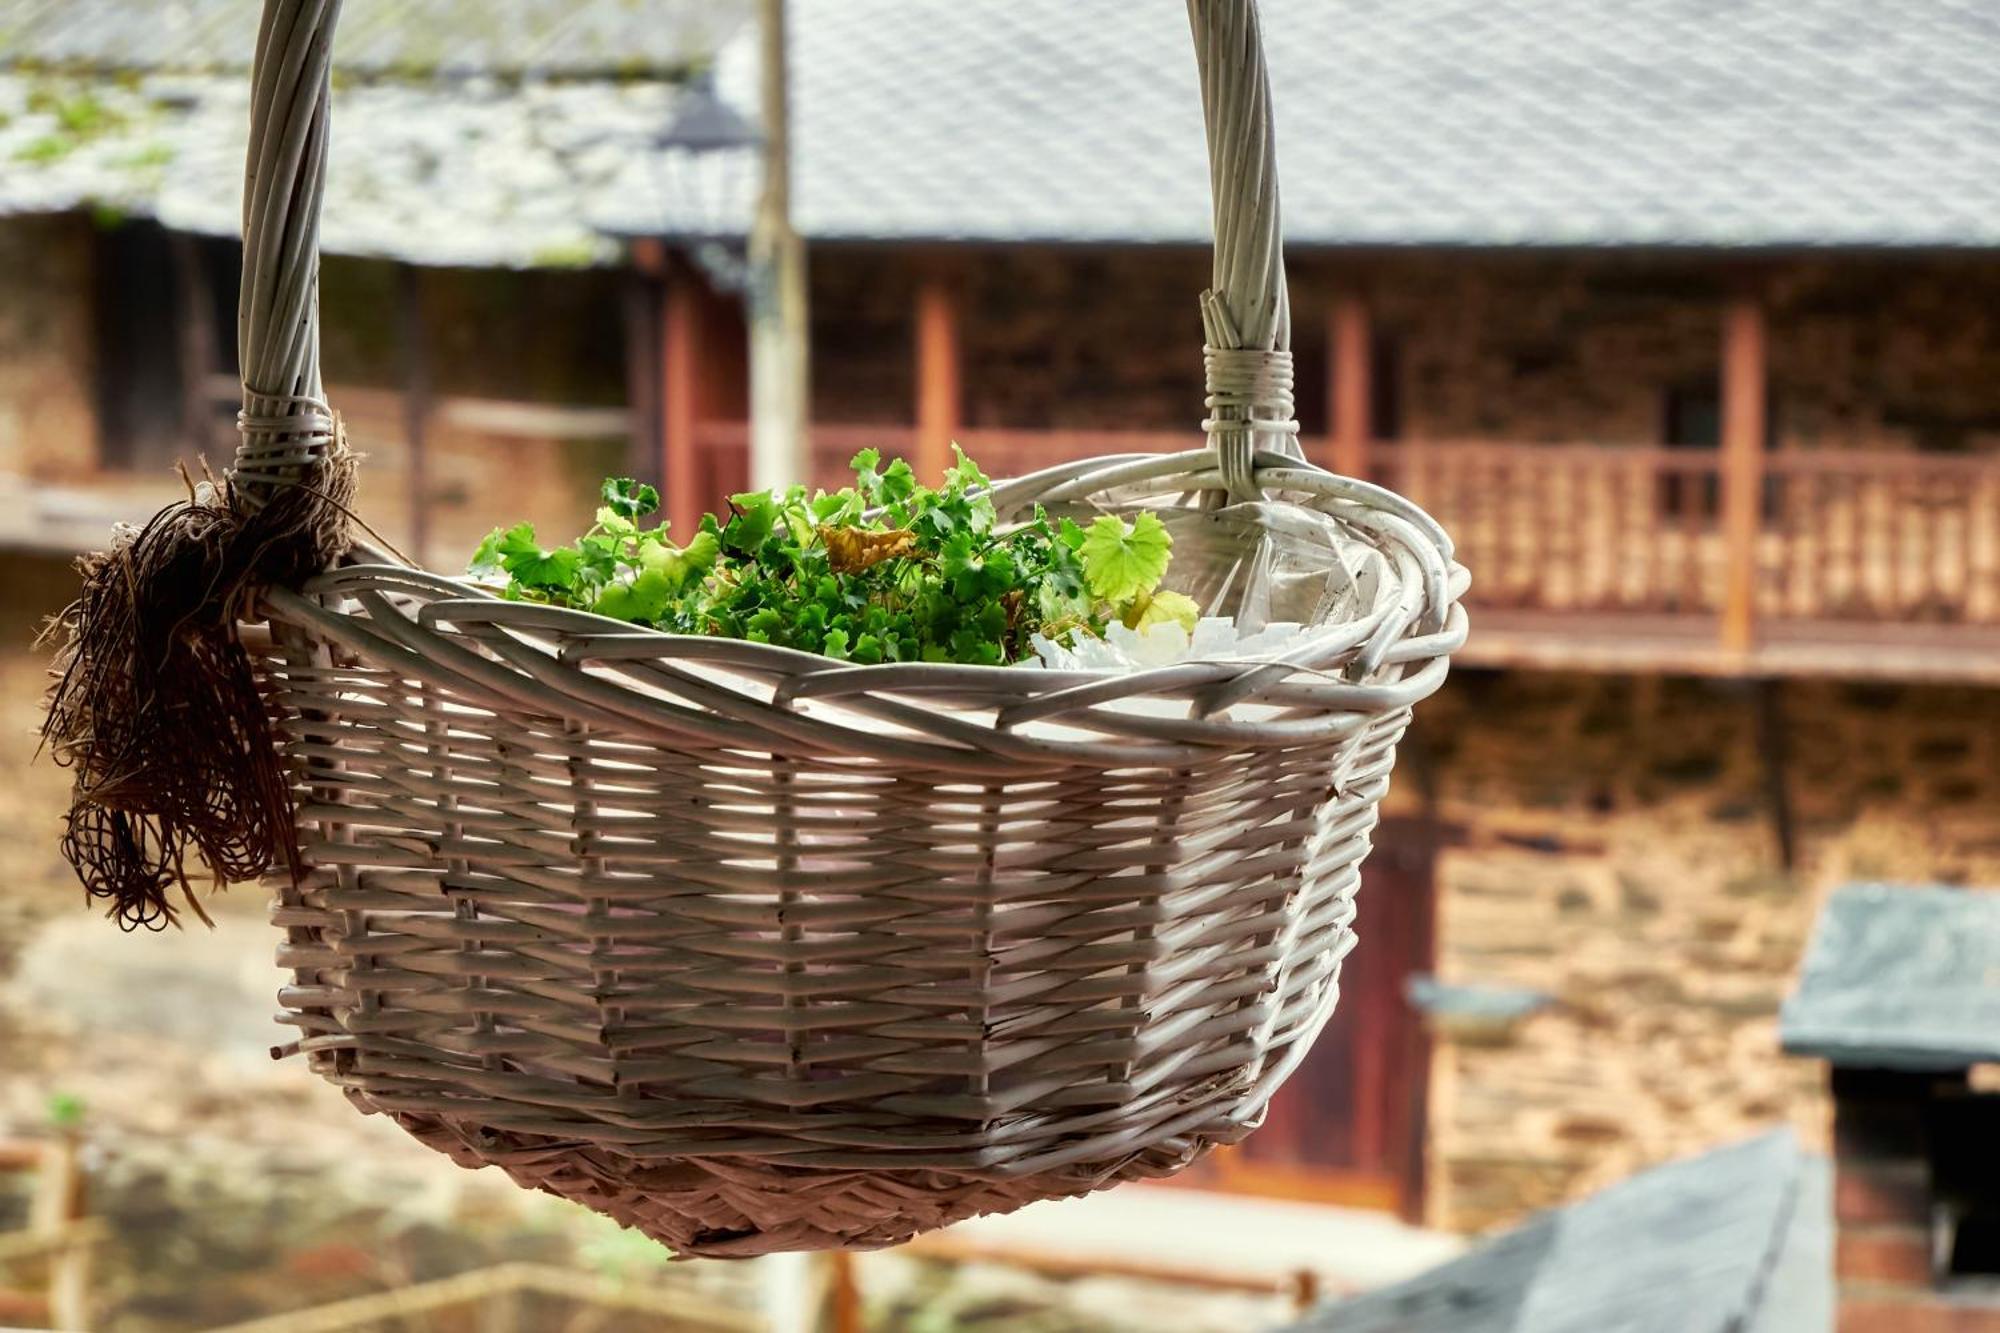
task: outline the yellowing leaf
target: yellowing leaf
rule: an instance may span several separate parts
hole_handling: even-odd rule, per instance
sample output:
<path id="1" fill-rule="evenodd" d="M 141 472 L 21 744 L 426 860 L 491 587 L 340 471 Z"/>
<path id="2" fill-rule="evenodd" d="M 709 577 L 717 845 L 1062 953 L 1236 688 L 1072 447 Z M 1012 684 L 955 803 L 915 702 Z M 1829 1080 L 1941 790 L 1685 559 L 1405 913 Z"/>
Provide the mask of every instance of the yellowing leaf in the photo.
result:
<path id="1" fill-rule="evenodd" d="M 822 525 L 816 529 L 828 552 L 829 566 L 835 573 L 856 573 L 886 560 L 911 555 L 916 550 L 916 533 L 906 529 L 876 531 Z"/>
<path id="2" fill-rule="evenodd" d="M 1126 607 L 1122 619 L 1127 628 L 1142 631 L 1154 625 L 1172 622 L 1180 624 L 1191 635 L 1202 614 L 1199 604 L 1184 594 L 1168 590 L 1159 590 L 1135 600 Z"/>

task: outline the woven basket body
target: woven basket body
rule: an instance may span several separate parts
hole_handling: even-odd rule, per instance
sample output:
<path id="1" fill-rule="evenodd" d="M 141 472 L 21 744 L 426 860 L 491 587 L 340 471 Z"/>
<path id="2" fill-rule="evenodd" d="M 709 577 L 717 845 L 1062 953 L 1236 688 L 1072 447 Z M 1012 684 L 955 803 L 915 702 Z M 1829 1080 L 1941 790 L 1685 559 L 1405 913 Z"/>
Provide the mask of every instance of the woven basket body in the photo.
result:
<path id="1" fill-rule="evenodd" d="M 918 665 L 860 667 L 763 645 L 656 634 L 579 613 L 498 600 L 456 581 L 380 563 L 352 563 L 263 601 L 273 629 L 261 661 L 297 781 L 307 877 L 277 886 L 285 1010 L 314 1069 L 436 1149 L 597 1208 L 691 1254 L 887 1244 L 973 1214 L 1172 1172 L 1249 1132 L 1334 1007 L 1361 863 L 1409 709 L 1438 686 L 1463 631 L 1463 575 L 1436 525 L 1402 500 L 1299 462 L 1288 441 L 1288 321 L 1276 251 L 1275 185 L 1229 216 L 1218 179 L 1218 287 L 1208 300 L 1210 445 L 1183 455 L 1081 463 L 996 487 L 1002 518 L 1040 502 L 1059 515 L 1152 508 L 1198 524 L 1230 496 L 1306 513 L 1373 557 L 1375 571 L 1281 662 L 1199 661 L 1131 674 Z M 1268 108 L 1253 11 L 1245 0 L 1193 4 L 1212 138 L 1249 135 L 1268 159 Z M 318 412 L 318 366 L 297 361 L 297 342 L 256 394 L 238 478 L 274 477 L 332 436 L 274 422 L 274 403 Z M 323 5 L 272 0 L 260 53 L 260 106 L 311 106 L 286 90 L 324 79 Z M 311 300 L 284 302 L 311 238 L 246 250 L 246 326 L 311 320 Z M 253 163 L 288 133 L 303 146 L 290 179 L 315 181 L 326 128 L 318 116 L 253 137 Z M 284 202 L 254 169 L 247 237 Z M 246 343 L 246 381 L 275 364 Z"/>

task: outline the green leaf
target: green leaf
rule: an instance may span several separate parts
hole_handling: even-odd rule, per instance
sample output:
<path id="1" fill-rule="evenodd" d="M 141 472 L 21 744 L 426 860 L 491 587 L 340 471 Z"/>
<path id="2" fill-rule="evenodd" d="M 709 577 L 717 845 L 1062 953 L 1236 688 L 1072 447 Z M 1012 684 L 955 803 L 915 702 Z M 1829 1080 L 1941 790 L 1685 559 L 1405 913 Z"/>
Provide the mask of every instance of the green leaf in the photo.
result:
<path id="1" fill-rule="evenodd" d="M 523 523 L 490 536 L 479 549 L 488 559 L 497 558 L 501 568 L 510 575 L 514 584 L 524 588 L 558 592 L 570 590 L 575 584 L 581 559 L 579 551 L 571 547 L 544 550 L 537 542 L 534 525 Z"/>
<path id="2" fill-rule="evenodd" d="M 729 501 L 735 513 L 722 528 L 722 543 L 727 549 L 747 555 L 754 555 L 770 537 L 780 519 L 780 509 L 777 497 L 769 492 L 748 492 L 731 496 Z"/>
<path id="3" fill-rule="evenodd" d="M 955 442 L 952 446 L 957 462 L 947 473 L 947 488 L 961 490 L 985 488 L 990 484 L 990 478 L 964 452 Z"/>
<path id="4" fill-rule="evenodd" d="M 1156 515 L 1143 511 L 1129 524 L 1112 515 L 1099 516 L 1086 531 L 1079 551 L 1086 581 L 1095 597 L 1117 604 L 1151 591 L 1164 575 L 1170 558 L 1171 536 Z"/>
<path id="5" fill-rule="evenodd" d="M 552 592 L 568 592 L 575 587 L 581 561 L 581 554 L 574 547 L 563 547 L 505 560 L 505 567 L 516 583 L 524 587 Z"/>
<path id="6" fill-rule="evenodd" d="M 621 538 L 632 538 L 637 536 L 639 531 L 636 523 L 610 506 L 600 506 L 595 513 L 596 528 L 604 535 Z M 664 534 L 665 524 L 658 531 Z"/>
<path id="7" fill-rule="evenodd" d="M 692 579 L 697 578 L 714 567 L 721 554 L 721 542 L 714 533 L 702 531 L 684 548 L 677 548 L 666 542 L 648 543 L 639 549 L 639 559 L 642 570 L 659 578 L 669 594 L 679 592 Z"/>
<path id="8" fill-rule="evenodd" d="M 640 623 L 656 623 L 664 617 L 677 586 L 657 570 L 643 570 L 628 583 L 614 583 L 607 586 L 599 593 L 591 608 L 595 613 L 622 620 Z"/>
<path id="9" fill-rule="evenodd" d="M 501 545 L 505 537 L 505 529 L 494 528 L 478 545 L 467 567 L 468 574 L 477 577 L 497 577 L 505 572 L 501 559 Z"/>
<path id="10" fill-rule="evenodd" d="M 658 511 L 660 498 L 658 492 L 653 486 L 628 478 L 608 478 L 603 483 L 600 494 L 605 506 L 622 518 L 634 520 Z"/>
<path id="11" fill-rule="evenodd" d="M 895 504 L 910 497 L 918 489 L 915 475 L 907 461 L 897 458 L 881 475 L 880 496 L 884 502 Z"/>

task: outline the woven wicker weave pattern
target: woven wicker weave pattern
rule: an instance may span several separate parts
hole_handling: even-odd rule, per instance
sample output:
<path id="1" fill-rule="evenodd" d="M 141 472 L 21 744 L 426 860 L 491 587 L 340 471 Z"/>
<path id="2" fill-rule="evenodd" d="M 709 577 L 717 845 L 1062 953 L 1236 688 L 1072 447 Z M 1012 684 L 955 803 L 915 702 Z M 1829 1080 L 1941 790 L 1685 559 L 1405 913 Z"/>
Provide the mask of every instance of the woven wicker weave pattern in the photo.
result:
<path id="1" fill-rule="evenodd" d="M 1464 631 L 1464 575 L 1436 523 L 1394 494 L 1305 465 L 1296 454 L 1269 100 L 1250 0 L 1191 0 L 1217 194 L 1216 288 L 1204 297 L 1210 446 L 1181 455 L 1097 459 L 997 485 L 1002 520 L 1040 503 L 1059 516 L 1174 508 L 1195 525 L 1243 521 L 1213 512 L 1232 499 L 1262 501 L 1337 534 L 1321 622 L 1279 660 L 1200 661 L 1122 673 L 908 664 L 861 667 L 759 644 L 658 634 L 573 611 L 499 600 L 461 582 L 387 564 L 347 564 L 296 590 L 268 589 L 264 671 L 297 784 L 306 879 L 276 885 L 285 1014 L 315 1070 L 440 1151 L 597 1208 L 694 1255 L 889 1244 L 962 1217 L 1172 1172 L 1251 1131 L 1334 1007 L 1370 832 L 1411 707 L 1439 687 Z M 326 114 L 324 49 L 339 0 L 268 0 L 257 75 L 257 114 L 283 123 L 253 136 L 245 286 L 248 374 L 240 485 L 277 486 L 326 447 L 311 277 Z"/>
<path id="2" fill-rule="evenodd" d="M 286 650 L 270 668 L 307 789 L 309 881 L 279 889 L 295 983 L 282 994 L 317 1070 L 465 1163 L 499 1162 L 519 1180 L 587 1202 L 692 1254 L 889 1243 L 960 1217 L 1178 1169 L 1209 1147 L 1241 1139 L 1333 1008 L 1361 861 L 1409 707 L 1436 686 L 1463 617 L 1424 635 L 1397 624 L 1398 590 L 1295 666 L 1201 663 L 1116 678 L 1028 669 L 865 670 L 761 645 L 640 633 L 587 615 L 469 596 L 454 582 L 389 567 L 355 567 L 270 601 Z M 1340 679 L 1370 648 L 1370 626 L 1394 630 L 1391 660 L 1362 685 Z M 1328 513 L 1366 512 L 1329 478 Z M 1042 476 L 1005 493 L 1046 497 L 1064 489 Z M 1211 472 L 1168 477 L 1194 500 Z M 1201 714 L 1219 689 L 1244 695 L 1219 713 Z"/>

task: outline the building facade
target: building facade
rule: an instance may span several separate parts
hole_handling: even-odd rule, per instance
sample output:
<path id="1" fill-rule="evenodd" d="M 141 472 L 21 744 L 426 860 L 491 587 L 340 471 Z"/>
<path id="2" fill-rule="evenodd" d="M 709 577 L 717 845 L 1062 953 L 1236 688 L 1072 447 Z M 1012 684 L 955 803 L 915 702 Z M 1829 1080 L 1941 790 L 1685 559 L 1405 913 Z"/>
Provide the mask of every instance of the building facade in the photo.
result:
<path id="1" fill-rule="evenodd" d="M 1423 5 L 1337 33 L 1304 4 L 1270 6 L 1282 126 L 1308 166 L 1288 203 L 1299 422 L 1313 459 L 1402 488 L 1447 523 L 1473 576 L 1473 637 L 1454 679 L 1412 730 L 1366 886 L 1339 1018 L 1259 1134 L 1197 1182 L 1367 1204 L 1460 1230 L 1491 1226 L 1782 1119 L 1825 1143 L 1824 1080 L 1778 1053 L 1777 1010 L 1822 894 L 1847 879 L 2000 883 L 2000 246 L 1975 173 L 1917 132 L 1978 84 L 1963 56 L 2000 35 L 1956 29 L 1945 5 L 1848 6 L 1865 28 L 1896 10 L 1895 51 L 1934 54 L 1903 162 L 1839 154 L 1856 118 L 1890 114 L 1861 93 L 1791 123 L 1792 194 L 1765 197 L 1703 143 L 1506 147 L 1517 172 L 1577 192 L 1566 212 L 1501 181 L 1483 196 L 1449 147 L 1452 126 L 1541 115 L 1507 88 L 1438 105 L 1436 143 L 1401 144 L 1407 187 L 1349 205 L 1326 181 L 1361 150 L 1319 138 L 1362 114 L 1305 79 L 1347 40 L 1447 62 L 1418 29 L 1471 11 Z M 869 21 L 870 5 L 799 6 L 801 224 L 810 245 L 813 456 L 822 482 L 867 444 L 937 467 L 954 440 L 998 474 L 1095 453 L 1195 447 L 1201 410 L 1198 295 L 1209 280 L 1190 89 L 1133 58 L 1087 89 L 1023 176 L 991 143 L 1028 132 L 983 81 L 929 149 L 892 134 L 896 106 L 861 96 L 855 62 L 942 79 L 980 60 L 1025 70 L 1022 6 L 966 5 L 943 36 Z M 691 478 L 666 497 L 681 524 L 745 484 L 745 300 L 685 236 L 579 206 L 525 238 L 420 217 L 330 241 L 322 288 L 328 390 L 364 457 L 365 517 L 398 545 L 448 569 L 495 523 L 531 519 L 552 535 L 583 527 L 604 474 Z M 0 537 L 54 548 L 172 494 L 175 454 L 227 458 L 233 410 L 234 245 L 170 209 L 87 209 L 45 192 L 0 220 Z M 1670 24 L 1665 0 L 1647 7 L 1659 68 L 1765 107 L 1763 152 L 1797 82 L 1830 86 L 1826 53 L 1805 43 L 1782 79 Z M 353 99 L 400 97 L 509 115 L 541 94 L 378 70 Z M 579 66 L 560 73 L 564 123 L 613 122 L 640 89 Z M 832 191 L 840 163 L 885 141 L 911 152 L 918 183 Z M 9 69 L 0 81 L 50 118 L 102 73 Z M 1152 149 L 1156 129 L 1176 171 L 1127 173 L 1132 200 L 1086 183 Z M 402 120 L 365 110 L 354 119 L 394 164 Z M 1561 86 L 1613 108 L 1598 65 Z M 1613 169 L 1622 152 L 1654 165 L 1636 185 Z M 108 130 L 73 149 L 114 161 Z M 1124 35 L 1141 54 L 1168 40 L 1148 28 Z M 1416 205 L 1450 185 L 1443 221 Z"/>

